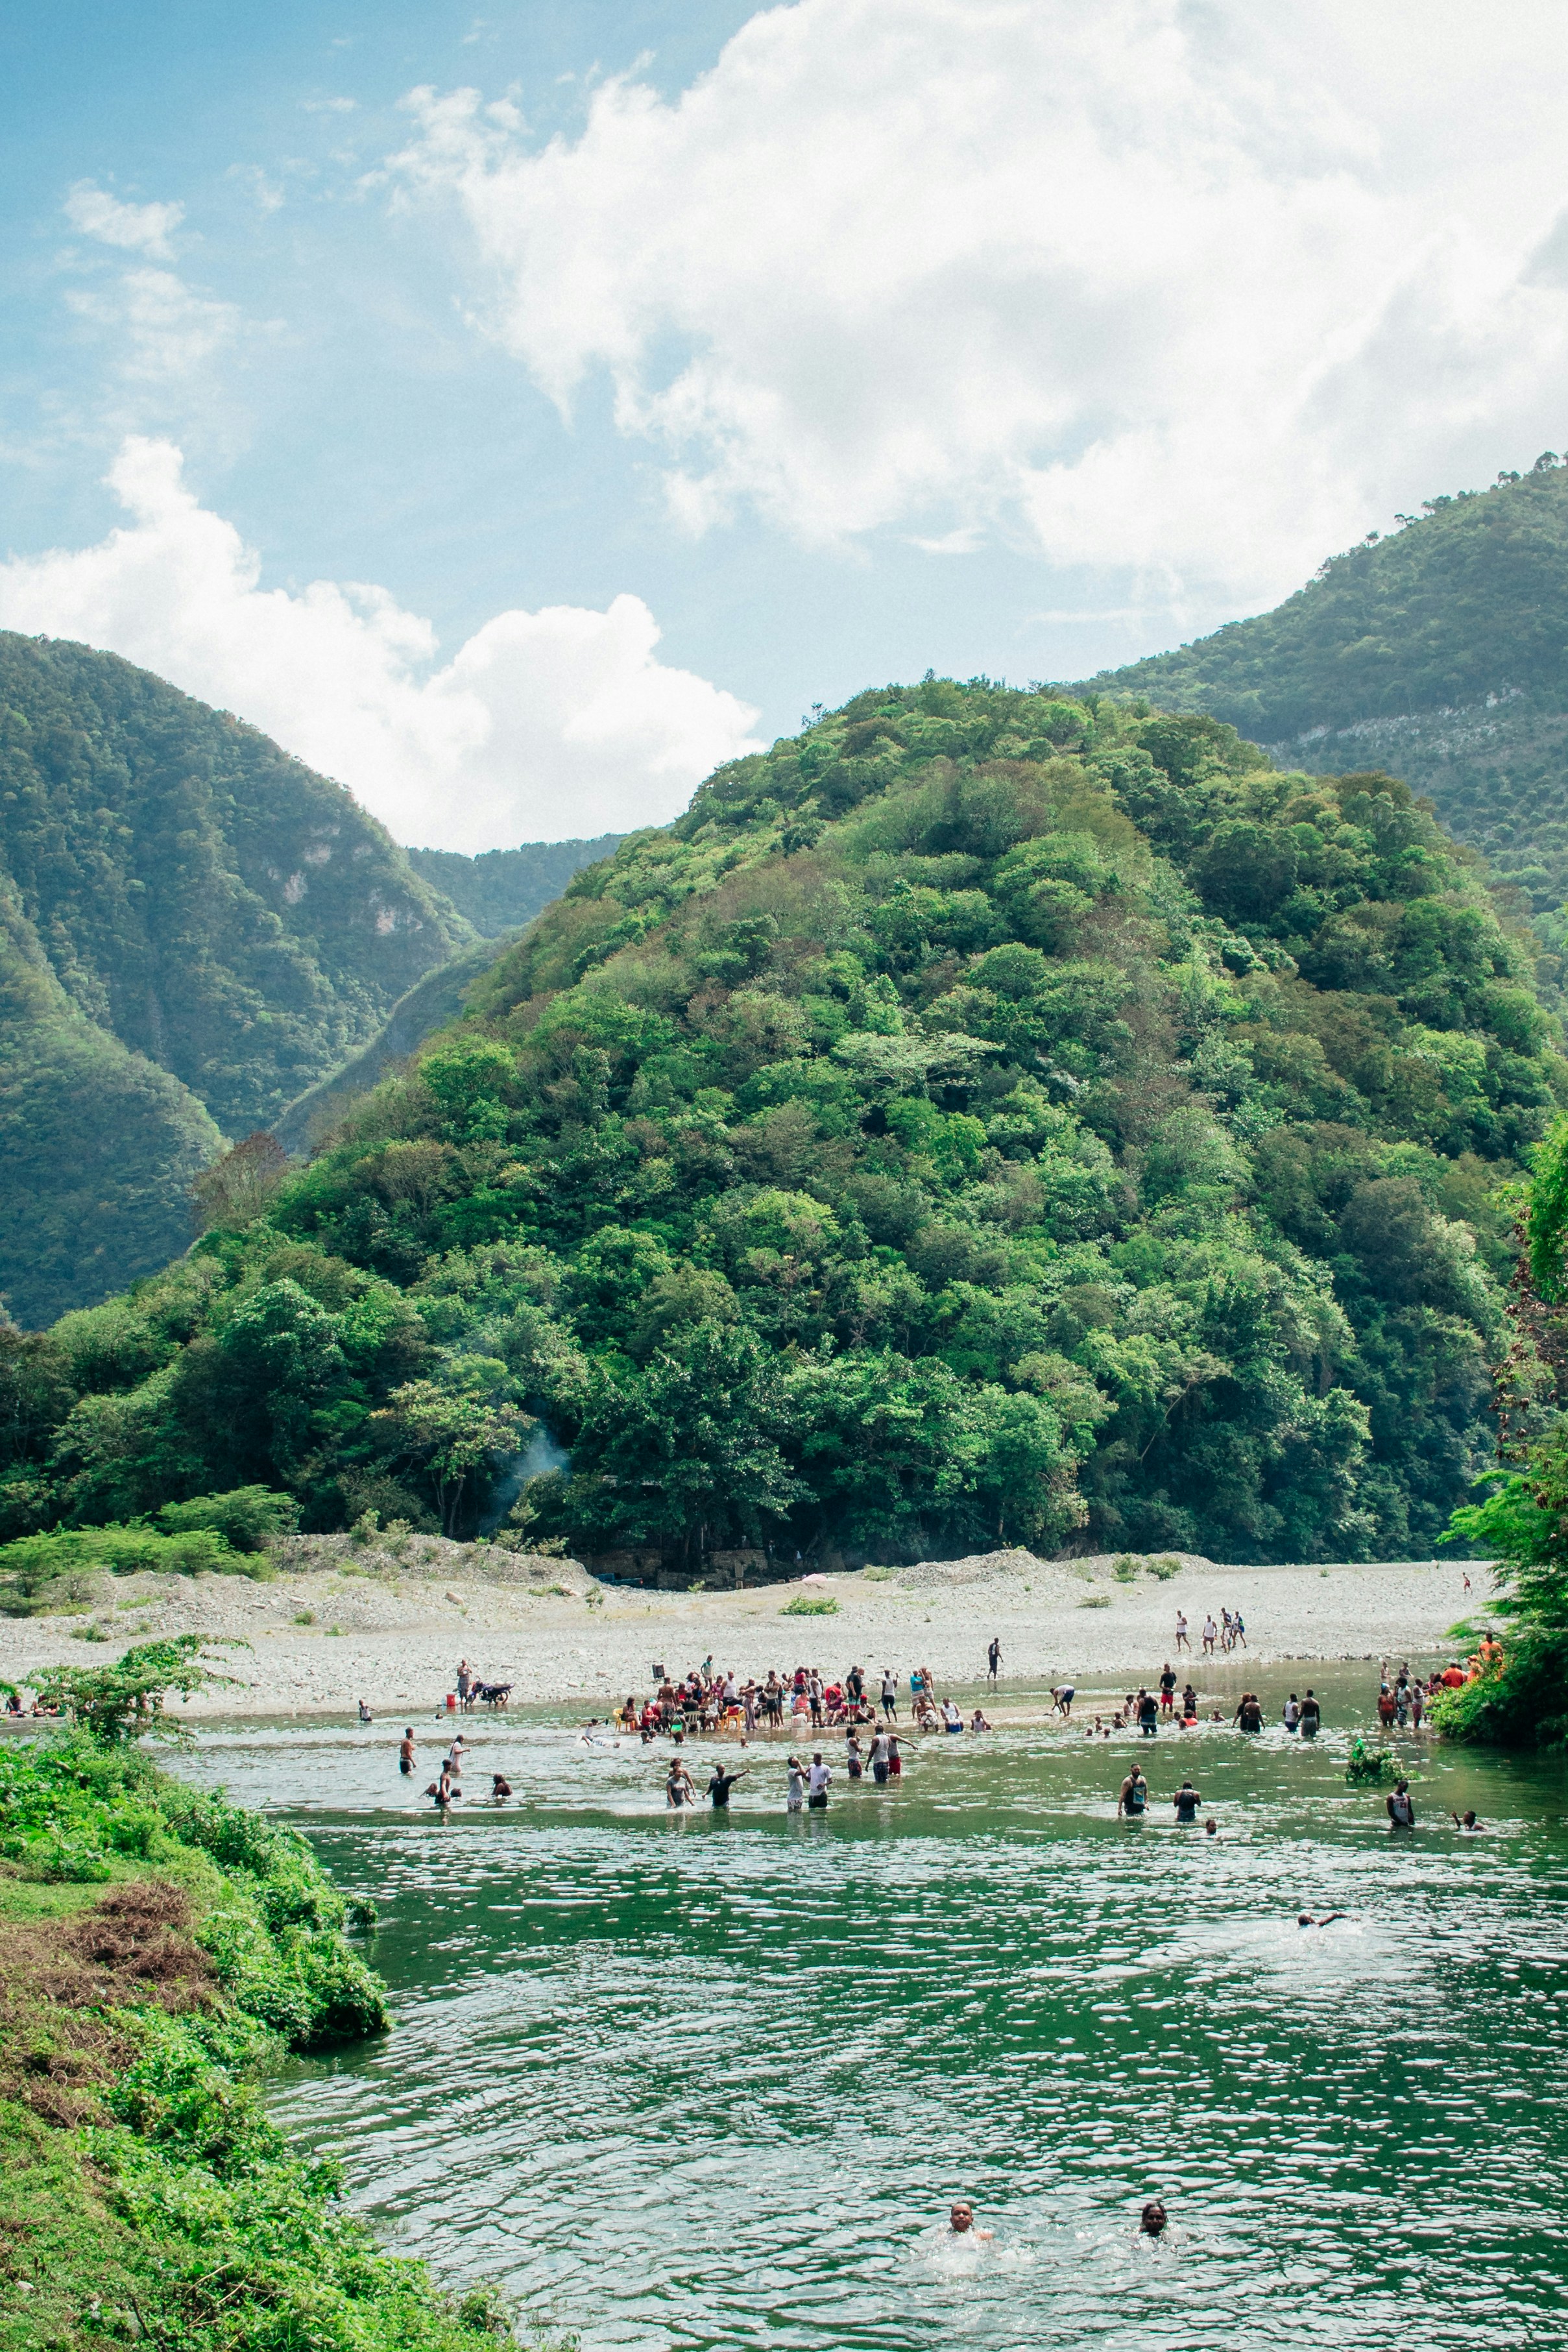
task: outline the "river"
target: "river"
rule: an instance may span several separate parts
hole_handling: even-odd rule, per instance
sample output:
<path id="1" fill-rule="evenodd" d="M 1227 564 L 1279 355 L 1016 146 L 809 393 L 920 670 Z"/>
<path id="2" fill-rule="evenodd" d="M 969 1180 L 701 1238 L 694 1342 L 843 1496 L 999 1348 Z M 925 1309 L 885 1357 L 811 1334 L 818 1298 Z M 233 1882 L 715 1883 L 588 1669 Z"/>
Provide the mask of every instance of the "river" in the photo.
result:
<path id="1" fill-rule="evenodd" d="M 1567 2345 L 1568 2105 L 1562 2096 L 1568 1782 L 1563 1765 L 1403 1743 L 1421 1820 L 1414 1835 L 1390 1832 L 1381 1793 L 1346 1788 L 1347 1738 L 1369 1719 L 1374 1668 L 1226 1666 L 1198 1677 L 1218 1705 L 1251 1682 L 1276 1719 L 1286 1690 L 1316 1680 L 1326 1727 L 1314 1747 L 1276 1729 L 1084 1738 L 1097 1699 L 1081 1693 L 1070 1731 L 1043 1723 L 1044 1696 L 1005 1688 L 991 1734 L 907 1740 L 904 1784 L 887 1791 L 838 1779 L 827 1815 L 785 1817 L 781 1746 L 759 1750 L 727 1819 L 664 1813 L 664 1750 L 583 1733 L 561 1709 L 466 1725 L 476 1750 L 461 1816 L 410 1809 L 392 1753 L 400 1726 L 241 1725 L 204 1733 L 192 1769 L 304 1828 L 340 1882 L 382 1906 L 371 1957 L 392 1987 L 399 2025 L 386 2042 L 293 2067 L 275 2090 L 276 2117 L 308 2143 L 339 2149 L 356 2207 L 453 2281 L 497 2280 L 540 2327 L 576 2331 L 586 2352 L 961 2347 L 1417 2344 L 1429 2348 Z M 1136 1751 L 1155 1799 L 1142 1824 L 1114 1818 L 1116 1788 Z M 992 2241 L 955 2250 L 941 2225 L 955 2195 L 970 2197 Z M 1167 1798 L 1190 1774 L 1219 1832 L 1176 1828 Z M 1157 2194 L 1171 2211 L 1167 2242 L 1138 2242 L 1138 2207 Z M 517 1793 L 499 1812 L 476 1801 L 497 1768 Z M 417 1724 L 426 1780 L 446 1731 Z M 1327 1928 L 1298 1928 L 1301 1909 L 1349 1915 Z M 1482 1828 L 1463 1837 L 1448 1816 L 1473 1804 Z"/>

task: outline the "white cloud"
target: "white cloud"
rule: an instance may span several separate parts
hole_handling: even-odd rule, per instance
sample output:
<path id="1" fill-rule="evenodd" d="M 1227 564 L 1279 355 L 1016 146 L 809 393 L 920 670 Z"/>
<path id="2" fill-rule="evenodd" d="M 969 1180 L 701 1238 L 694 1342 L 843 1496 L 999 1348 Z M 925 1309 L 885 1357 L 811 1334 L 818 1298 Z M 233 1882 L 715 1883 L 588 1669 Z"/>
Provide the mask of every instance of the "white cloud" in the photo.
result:
<path id="1" fill-rule="evenodd" d="M 241 313 L 234 304 L 196 294 L 172 270 L 141 268 L 126 270 L 111 289 L 75 289 L 66 298 L 76 313 L 110 330 L 114 337 L 114 373 L 123 380 L 152 385 L 182 384 L 234 341 L 241 327 Z"/>
<path id="2" fill-rule="evenodd" d="M 0 627 L 83 640 L 122 655 L 261 727 L 307 762 L 345 782 L 401 841 L 473 851 L 662 822 L 675 814 L 710 768 L 748 748 L 756 712 L 705 679 L 656 659 L 659 628 L 641 599 L 622 593 L 603 612 L 568 606 L 504 612 L 486 623 L 441 667 L 433 628 L 380 588 L 318 580 L 298 593 L 259 587 L 259 561 L 230 523 L 203 507 L 183 481 L 181 452 L 167 441 L 129 439 L 109 479 L 132 520 L 95 546 L 0 563 Z"/>
<path id="3" fill-rule="evenodd" d="M 611 378 L 619 428 L 663 447 L 672 514 L 696 532 L 747 503 L 808 544 L 891 529 L 943 551 L 998 535 L 1066 563 L 1132 567 L 1164 593 L 1261 600 L 1392 510 L 1561 440 L 1568 292 L 1552 266 L 1531 267 L 1566 196 L 1559 93 L 1568 67 L 1568 13 L 1544 0 L 1479 11 L 1462 0 L 1326 0 L 1289 11 L 1218 0 L 802 0 L 754 16 L 708 71 L 672 102 L 632 77 L 599 87 L 580 135 L 538 147 L 475 91 L 414 93 L 419 135 L 394 163 L 406 188 L 455 199 L 486 273 L 484 320 L 564 410 L 596 373 Z"/>
<path id="4" fill-rule="evenodd" d="M 117 248 L 141 252 L 154 258 L 171 258 L 170 239 L 184 217 L 184 207 L 179 203 L 127 204 L 117 199 L 88 180 L 76 184 L 69 192 L 63 209 L 76 230 Z"/>

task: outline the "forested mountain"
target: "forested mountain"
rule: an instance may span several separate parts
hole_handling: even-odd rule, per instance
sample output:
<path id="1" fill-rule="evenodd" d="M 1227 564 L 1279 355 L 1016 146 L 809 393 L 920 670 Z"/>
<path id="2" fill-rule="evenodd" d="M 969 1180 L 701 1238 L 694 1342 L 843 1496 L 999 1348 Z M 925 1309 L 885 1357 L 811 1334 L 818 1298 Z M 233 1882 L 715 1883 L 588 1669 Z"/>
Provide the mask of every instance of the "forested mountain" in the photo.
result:
<path id="1" fill-rule="evenodd" d="M 1561 908 L 1568 895 L 1568 467 L 1548 452 L 1525 477 L 1507 472 L 1490 491 L 1436 498 L 1395 534 L 1368 541 L 1325 563 L 1312 582 L 1272 612 L 1224 628 L 1208 638 L 1090 680 L 1089 690 L 1143 695 L 1164 709 L 1212 714 L 1264 745 L 1279 763 L 1329 772 L 1385 766 L 1431 797 L 1443 822 L 1527 896 L 1543 939 L 1560 958 L 1568 945 Z"/>
<path id="2" fill-rule="evenodd" d="M 183 1251 L 191 1237 L 190 1180 L 221 1143 L 274 1121 L 288 1104 L 381 1038 L 388 1016 L 421 979 L 491 933 L 519 928 L 585 863 L 615 842 L 534 845 L 476 860 L 441 852 L 404 853 L 347 792 L 286 754 L 265 736 L 122 660 L 79 645 L 0 633 L 0 1299 L 29 1325 L 101 1297 Z"/>
<path id="3" fill-rule="evenodd" d="M 181 1265 L 37 1339 L 7 1342 L 10 1527 L 111 1518 L 253 1482 L 292 1489 L 317 1527 L 380 1513 L 468 1530 L 505 1503 L 530 1416 L 571 1449 L 570 1473 L 524 1488 L 522 1523 L 590 1552 L 633 1542 L 693 1560 L 706 1546 L 761 1540 L 850 1559 L 1010 1540 L 1195 1548 L 1226 1558 L 1422 1555 L 1490 1449 L 1486 1371 L 1507 1247 L 1490 1192 L 1568 1096 L 1559 1029 L 1532 990 L 1530 943 L 1505 928 L 1468 864 L 1397 781 L 1282 773 L 1218 720 L 932 679 L 865 694 L 796 739 L 717 772 L 674 825 L 633 835 L 570 887 L 469 992 L 467 1013 L 356 1108 L 329 1149 L 212 1228 Z"/>
<path id="4" fill-rule="evenodd" d="M 495 938 L 520 929 L 560 893 L 579 870 L 612 854 L 622 835 L 607 834 L 598 837 L 523 845 L 516 848 L 469 855 L 444 850 L 412 848 L 406 854 L 415 872 L 450 901 L 482 938 Z"/>

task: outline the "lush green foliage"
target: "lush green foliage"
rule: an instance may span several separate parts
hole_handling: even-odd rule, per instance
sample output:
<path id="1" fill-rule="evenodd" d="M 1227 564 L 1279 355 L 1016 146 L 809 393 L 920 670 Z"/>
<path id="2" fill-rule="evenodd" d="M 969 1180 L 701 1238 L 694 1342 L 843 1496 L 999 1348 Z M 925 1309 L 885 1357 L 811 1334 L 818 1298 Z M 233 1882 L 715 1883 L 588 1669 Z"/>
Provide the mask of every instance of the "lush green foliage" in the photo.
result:
<path id="1" fill-rule="evenodd" d="M 1495 1612 L 1506 1628 L 1500 1645 L 1484 1644 L 1467 1685 L 1440 1696 L 1433 1714 L 1439 1729 L 1458 1738 L 1511 1745 L 1568 1745 L 1568 1303 L 1564 1299 L 1563 1250 L 1568 1233 L 1568 1121 L 1563 1121 L 1536 1148 L 1520 1210 L 1521 1256 L 1507 1311 L 1508 1342 L 1495 1369 L 1495 1395 L 1504 1465 L 1483 1483 L 1479 1499 L 1454 1511 L 1449 1538 L 1494 1561 Z"/>
<path id="2" fill-rule="evenodd" d="M 385 2028 L 383 1990 L 340 1936 L 345 1906 L 302 1842 L 223 1801 L 170 1782 L 136 1752 L 60 1740 L 0 1748 L 0 1860 L 30 1880 L 97 1882 L 139 1874 L 195 1910 L 195 1939 L 215 1966 L 222 1999 L 161 2008 L 151 1999 L 102 2014 L 97 2036 L 115 2063 L 93 2069 L 91 2032 L 66 2047 L 69 2079 L 96 2085 L 99 2112 L 83 2124 L 47 2126 L 21 2102 L 0 2099 L 0 2194 L 7 2231 L 6 2292 L 0 2299 L 0 2343 L 10 2352 L 45 2341 L 91 2352 L 140 2337 L 182 2352 L 468 2352 L 507 2328 L 497 2299 L 482 2288 L 458 2302 L 441 2297 L 420 2263 L 387 2257 L 340 2205 L 336 2167 L 295 2157 L 266 2116 L 256 2077 L 281 2047 L 310 2050 Z M 17 2063 L 7 2037 L 26 2036 L 26 2069 L 50 2068 L 59 2011 L 42 2000 L 28 2008 L 26 1969 L 13 1974 L 0 2031 L 0 2063 Z"/>
<path id="3" fill-rule="evenodd" d="M 1550 452 L 1527 476 L 1504 475 L 1490 491 L 1433 499 L 1396 534 L 1368 541 L 1326 562 L 1312 581 L 1271 613 L 1223 628 L 1208 638 L 1095 678 L 1093 688 L 1142 692 L 1166 708 L 1210 712 L 1257 740 L 1280 740 L 1315 727 L 1338 728 L 1385 716 L 1471 704 L 1507 687 L 1545 696 L 1559 709 L 1568 707 L 1568 476 Z"/>
<path id="4" fill-rule="evenodd" d="M 0 634 L 0 1293 L 23 1322 L 42 1322 L 164 1262 L 189 1240 L 187 1189 L 219 1139 L 256 1128 L 369 1037 L 410 983 L 473 935 L 346 792 L 291 760 L 263 736 L 113 656 L 83 646 Z"/>
<path id="5" fill-rule="evenodd" d="M 244 2010 L 297 2050 L 383 2029 L 388 2021 L 382 1991 L 374 1977 L 341 1940 L 344 1903 L 302 1840 L 215 1796 L 201 1793 L 161 1773 L 132 1746 L 85 1731 L 77 1738 L 0 1744 L 0 1855 L 27 1878 L 99 1880 L 126 1859 L 158 1866 L 198 1852 L 212 1863 L 197 1939 L 214 1960 L 219 1979 Z M 189 1658 L 152 1661 L 176 1687 Z M 142 1654 L 175 1648 L 177 1644 L 149 1644 Z"/>
<path id="6" fill-rule="evenodd" d="M 1166 708 L 1214 715 L 1270 747 L 1280 761 L 1333 772 L 1384 765 L 1431 798 L 1444 823 L 1525 894 L 1561 971 L 1568 940 L 1568 472 L 1546 459 L 1522 478 L 1506 473 L 1489 492 L 1436 499 L 1393 537 L 1371 539 L 1325 563 L 1314 580 L 1275 610 L 1092 681 L 1096 689 L 1146 696 Z"/>
<path id="7" fill-rule="evenodd" d="M 183 1250 L 191 1236 L 189 1187 L 222 1141 L 215 1123 L 180 1080 L 95 1024 L 68 995 L 50 966 L 9 878 L 0 870 L 0 1298 L 28 1322 L 45 1322 L 73 1303 L 103 1295 Z"/>
<path id="8" fill-rule="evenodd" d="M 1373 1748 L 1358 1734 L 1351 1742 L 1345 1775 L 1347 1784 L 1354 1786 L 1380 1785 L 1386 1781 L 1393 1781 L 1398 1775 L 1398 1761 L 1386 1748 Z"/>
<path id="9" fill-rule="evenodd" d="M 132 1646 L 118 1660 L 102 1667 L 77 1668 L 59 1666 L 44 1669 L 35 1686 L 43 1706 L 62 1710 L 89 1742 L 100 1748 L 123 1747 L 147 1738 L 185 1744 L 191 1736 L 183 1722 L 166 1714 L 168 1696 L 176 1692 L 185 1698 L 211 1685 L 229 1680 L 204 1660 L 202 1653 L 214 1645 L 206 1636 L 188 1634 Z"/>
<path id="10" fill-rule="evenodd" d="M 1000 1539 L 1050 1546 L 1086 1522 L 1100 1543 L 1272 1557 L 1400 1556 L 1426 1550 L 1491 1448 L 1482 1400 L 1506 1244 L 1490 1194 L 1552 1116 L 1565 1069 L 1523 950 L 1433 824 L 1389 779 L 1282 776 L 1218 722 L 936 680 L 865 695 L 797 739 L 718 772 L 683 819 L 586 871 L 471 992 L 471 1010 L 243 1229 L 211 1231 L 184 1265 L 7 1354 L 13 1526 L 136 1517 L 170 1499 L 255 1481 L 299 1496 L 309 1525 L 340 1525 L 367 1508 L 472 1528 L 535 1415 L 571 1449 L 571 1472 L 530 1484 L 523 1523 L 591 1551 L 634 1541 L 680 1555 L 734 1541 L 888 1557 Z"/>
<path id="11" fill-rule="evenodd" d="M 59 1529 L 22 1537 L 0 1548 L 0 1608 L 11 1614 L 39 1613 L 57 1602 L 87 1598 L 85 1580 L 97 1572 L 131 1576 L 140 1572 L 188 1574 L 235 1572 L 251 1576 L 270 1574 L 264 1559 L 234 1551 L 217 1530 L 201 1527 L 168 1536 L 145 1526 L 110 1525 L 88 1528 Z"/>
<path id="12" fill-rule="evenodd" d="M 495 938 L 521 929 L 565 888 L 577 871 L 612 854 L 622 835 L 606 834 L 594 838 L 525 844 L 515 849 L 488 851 L 471 856 L 450 851 L 412 848 L 407 853 L 410 865 L 435 891 L 441 892 L 482 937 Z"/>

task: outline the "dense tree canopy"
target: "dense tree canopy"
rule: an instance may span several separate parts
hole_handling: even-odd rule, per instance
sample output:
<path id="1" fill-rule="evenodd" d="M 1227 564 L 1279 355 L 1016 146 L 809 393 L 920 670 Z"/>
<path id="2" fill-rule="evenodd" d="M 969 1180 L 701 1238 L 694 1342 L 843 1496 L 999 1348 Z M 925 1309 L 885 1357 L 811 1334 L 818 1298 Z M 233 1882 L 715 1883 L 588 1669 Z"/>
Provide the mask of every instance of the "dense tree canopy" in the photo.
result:
<path id="1" fill-rule="evenodd" d="M 883 1558 L 999 1540 L 1200 1548 L 1222 1557 L 1380 1557 L 1426 1553 L 1490 1450 L 1485 1374 L 1507 1248 L 1490 1195 L 1568 1097 L 1557 1024 L 1537 1001 L 1528 945 L 1501 924 L 1470 868 L 1400 784 L 1375 772 L 1324 781 L 1281 773 L 1211 717 L 1135 715 L 1110 702 L 935 680 L 865 694 L 798 737 L 717 772 L 675 825 L 634 835 L 583 874 L 471 992 L 466 1018 L 440 1034 L 248 1222 L 214 1224 L 183 1264 L 37 1339 L 9 1341 L 6 1493 L 15 1530 L 256 1484 L 298 1496 L 308 1525 L 339 1525 L 367 1508 L 470 1530 L 510 1497 L 528 1426 L 544 1422 L 571 1466 L 523 1490 L 525 1523 L 591 1552 L 632 1541 L 682 1557 L 733 1541 Z"/>
<path id="2" fill-rule="evenodd" d="M 1325 562 L 1315 578 L 1270 614 L 1227 625 L 1210 636 L 1093 679 L 1093 689 L 1142 692 L 1166 709 L 1206 711 L 1259 740 L 1280 740 L 1314 727 L 1343 728 L 1368 719 L 1470 704 L 1509 688 L 1543 696 L 1558 710 L 1568 707 L 1568 471 L 1546 452 L 1528 475 L 1503 474 L 1490 491 L 1435 498 L 1391 536 L 1377 535 Z"/>
<path id="3" fill-rule="evenodd" d="M 1271 612 L 1226 626 L 1208 637 L 1095 678 L 1092 689 L 1225 720 L 1270 748 L 1278 763 L 1332 772 L 1384 766 L 1431 798 L 1442 821 L 1459 839 L 1477 847 L 1529 900 L 1543 940 L 1561 961 L 1568 950 L 1568 470 L 1547 453 L 1528 474 L 1504 473 L 1490 491 L 1436 498 L 1393 536 L 1377 535 L 1324 563 L 1316 578 Z"/>

